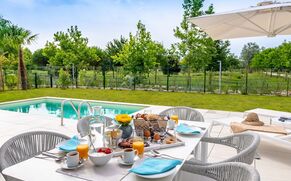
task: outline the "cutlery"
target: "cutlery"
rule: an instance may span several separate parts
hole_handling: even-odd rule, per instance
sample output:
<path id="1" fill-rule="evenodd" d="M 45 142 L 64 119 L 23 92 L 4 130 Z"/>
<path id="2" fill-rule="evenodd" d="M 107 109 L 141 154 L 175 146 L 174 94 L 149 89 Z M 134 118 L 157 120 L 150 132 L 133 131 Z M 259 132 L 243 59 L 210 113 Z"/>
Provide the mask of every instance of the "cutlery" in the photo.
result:
<path id="1" fill-rule="evenodd" d="M 181 159 L 176 157 L 170 156 L 172 155 L 163 154 L 159 152 L 156 150 L 151 150 L 151 153 L 155 156 L 160 157 L 164 157 L 162 156 L 166 157 L 179 160 L 183 160 Z"/>
<path id="2" fill-rule="evenodd" d="M 127 177 L 131 172 L 128 171 L 120 180 L 120 181 Z"/>
<path id="3" fill-rule="evenodd" d="M 60 161 L 64 160 L 62 159 L 64 158 L 55 158 L 48 156 L 36 156 L 33 158 L 44 159 L 52 159 L 57 162 Z"/>
<path id="4" fill-rule="evenodd" d="M 58 158 L 56 159 L 62 158 L 66 155 L 55 154 L 48 152 L 42 152 L 42 155 L 53 158 Z"/>
<path id="5" fill-rule="evenodd" d="M 196 128 L 194 127 L 199 128 L 202 130 L 207 130 L 205 129 L 207 128 L 198 126 L 192 125 L 191 125 L 184 123 L 184 125 L 191 127 L 192 127 Z"/>

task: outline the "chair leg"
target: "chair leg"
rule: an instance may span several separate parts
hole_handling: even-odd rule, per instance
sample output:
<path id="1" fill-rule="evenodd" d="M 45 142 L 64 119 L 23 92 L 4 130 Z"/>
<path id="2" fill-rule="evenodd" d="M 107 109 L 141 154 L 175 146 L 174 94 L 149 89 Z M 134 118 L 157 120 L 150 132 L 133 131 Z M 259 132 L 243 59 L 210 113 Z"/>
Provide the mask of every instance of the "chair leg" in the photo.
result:
<path id="1" fill-rule="evenodd" d="M 256 159 L 259 160 L 261 159 L 261 155 L 260 154 L 256 152 L 255 157 L 255 161 Z"/>

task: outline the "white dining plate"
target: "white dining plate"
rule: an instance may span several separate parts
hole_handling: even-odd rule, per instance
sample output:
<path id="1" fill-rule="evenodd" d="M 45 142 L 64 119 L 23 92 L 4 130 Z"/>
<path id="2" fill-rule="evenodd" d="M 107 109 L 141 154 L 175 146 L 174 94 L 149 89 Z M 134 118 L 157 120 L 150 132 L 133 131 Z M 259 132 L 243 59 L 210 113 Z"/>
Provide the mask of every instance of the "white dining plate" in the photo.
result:
<path id="1" fill-rule="evenodd" d="M 201 133 L 191 133 L 179 132 L 177 131 L 178 134 L 185 135 L 198 135 L 202 133 L 202 129 L 198 127 L 192 126 L 188 126 L 190 127 L 200 132 Z"/>
<path id="2" fill-rule="evenodd" d="M 177 167 L 174 168 L 166 172 L 159 174 L 149 175 L 145 175 L 135 174 L 138 176 L 144 178 L 150 179 L 154 179 L 163 178 L 169 176 L 173 174 L 177 171 Z"/>
<path id="3" fill-rule="evenodd" d="M 67 162 L 67 160 L 64 160 L 61 164 L 61 168 L 64 169 L 68 170 L 72 170 L 82 167 L 84 165 L 84 161 L 80 163 L 76 166 L 74 167 L 68 167 Z"/>

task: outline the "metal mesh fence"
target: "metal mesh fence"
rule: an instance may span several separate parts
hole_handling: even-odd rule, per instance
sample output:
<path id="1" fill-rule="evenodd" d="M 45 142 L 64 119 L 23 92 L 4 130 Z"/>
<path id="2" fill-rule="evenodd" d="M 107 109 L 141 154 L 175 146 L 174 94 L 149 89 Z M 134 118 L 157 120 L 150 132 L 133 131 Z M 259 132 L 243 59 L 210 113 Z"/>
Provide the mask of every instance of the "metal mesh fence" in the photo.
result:
<path id="1" fill-rule="evenodd" d="M 70 82 L 69 88 L 83 88 L 116 89 L 133 89 L 158 91 L 189 92 L 201 92 L 220 93 L 229 94 L 243 94 L 280 95 L 286 96 L 290 94 L 289 88 L 291 87 L 290 79 L 290 75 L 285 72 L 278 73 L 272 76 L 264 72 L 255 72 L 249 73 L 247 89 L 246 86 L 245 70 L 240 70 L 226 71 L 222 72 L 221 83 L 221 87 L 219 87 L 219 72 L 215 72 L 207 71 L 205 76 L 204 72 L 191 72 L 190 76 L 185 72 L 181 72 L 177 74 L 165 75 L 160 69 L 151 71 L 150 73 L 138 75 L 135 78 L 130 74 L 124 71 L 122 67 L 116 67 L 112 70 L 102 72 L 101 67 L 91 67 L 87 69 L 74 70 L 68 69 Z M 35 67 L 27 70 L 29 87 L 32 88 L 42 88 L 59 87 L 58 81 L 59 77 L 59 69 L 65 67 Z M 18 89 L 18 83 L 17 70 L 10 70 L 4 69 L 4 76 L 5 90 Z"/>

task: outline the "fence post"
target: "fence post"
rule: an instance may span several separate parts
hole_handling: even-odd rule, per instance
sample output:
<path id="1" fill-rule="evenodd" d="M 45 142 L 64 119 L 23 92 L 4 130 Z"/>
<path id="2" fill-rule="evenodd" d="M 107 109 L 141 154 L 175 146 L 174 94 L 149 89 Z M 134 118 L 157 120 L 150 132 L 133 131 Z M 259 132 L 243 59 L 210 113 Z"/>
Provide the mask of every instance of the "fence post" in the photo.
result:
<path id="1" fill-rule="evenodd" d="M 204 79 L 203 92 L 206 93 L 206 68 L 204 66 Z"/>
<path id="2" fill-rule="evenodd" d="M 192 77 L 190 75 L 189 80 L 189 92 L 191 92 L 192 88 Z"/>
<path id="3" fill-rule="evenodd" d="M 170 75 L 168 73 L 167 78 L 167 91 L 169 91 L 169 79 Z"/>
<path id="4" fill-rule="evenodd" d="M 102 70 L 103 82 L 103 89 L 106 89 L 106 84 L 105 86 L 106 82 L 106 75 L 105 70 Z"/>
<path id="5" fill-rule="evenodd" d="M 54 75 L 50 74 L 50 88 L 53 88 L 53 76 Z"/>
<path id="6" fill-rule="evenodd" d="M 115 88 L 117 91 L 118 81 L 118 69 L 116 68 L 115 81 Z"/>
<path id="7" fill-rule="evenodd" d="M 77 67 L 75 70 L 76 77 L 75 78 L 75 87 L 78 88 L 78 72 L 79 74 Z"/>
<path id="8" fill-rule="evenodd" d="M 170 72 L 169 63 L 167 66 L 167 91 L 169 91 L 169 82 Z"/>
<path id="9" fill-rule="evenodd" d="M 38 88 L 37 79 L 37 74 L 36 72 L 34 77 L 35 79 L 35 88 Z"/>

